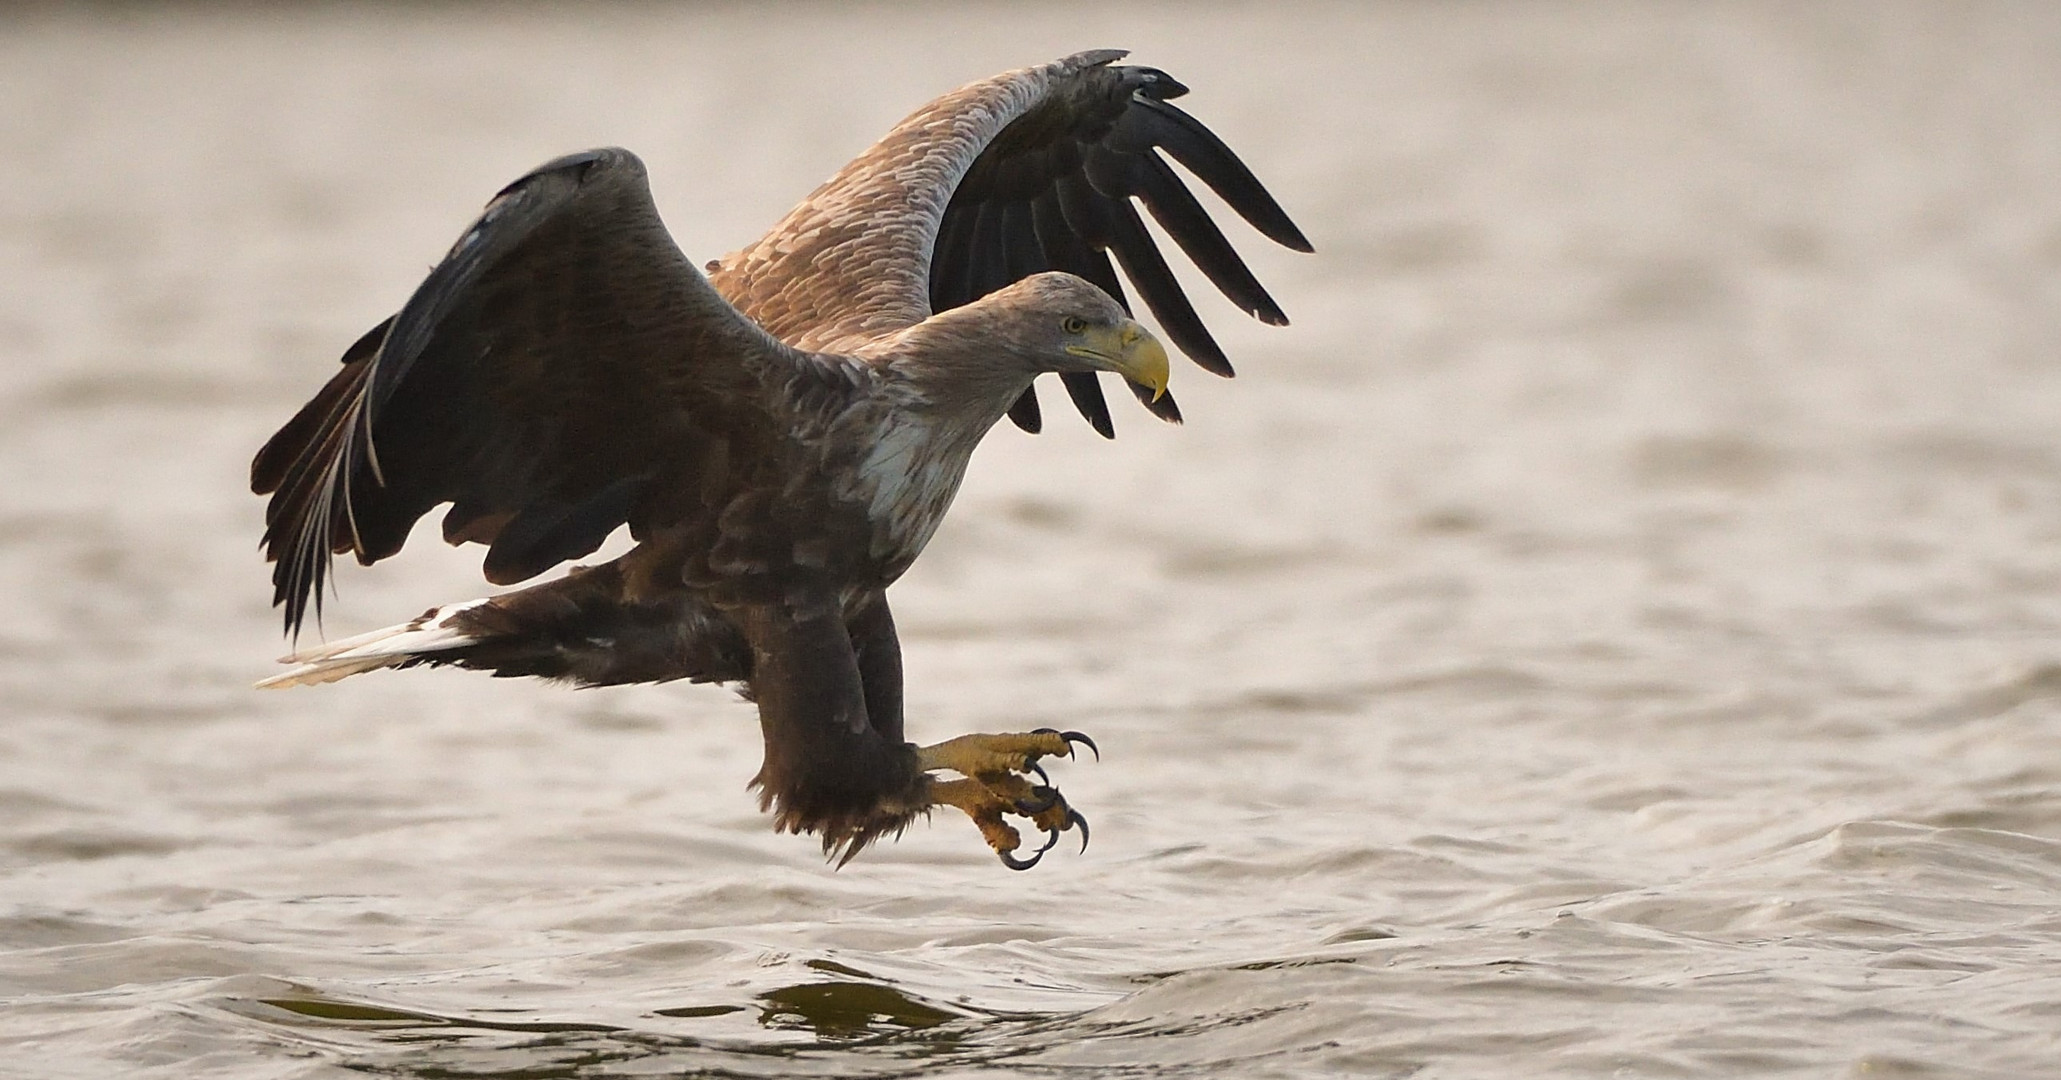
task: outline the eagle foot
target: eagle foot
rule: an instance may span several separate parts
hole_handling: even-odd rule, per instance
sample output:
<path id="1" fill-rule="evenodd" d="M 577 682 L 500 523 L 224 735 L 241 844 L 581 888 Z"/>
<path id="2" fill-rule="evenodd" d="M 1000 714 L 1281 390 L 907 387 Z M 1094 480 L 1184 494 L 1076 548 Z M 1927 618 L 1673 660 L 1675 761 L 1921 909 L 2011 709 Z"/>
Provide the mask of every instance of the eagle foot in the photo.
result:
<path id="1" fill-rule="evenodd" d="M 966 735 L 918 750 L 920 765 L 926 771 L 944 769 L 959 773 L 966 779 L 931 781 L 930 805 L 952 805 L 968 815 L 1006 867 L 1021 871 L 1035 865 L 1057 842 L 1061 833 L 1079 828 L 1084 851 L 1090 833 L 1086 819 L 1070 807 L 1037 761 L 1043 756 L 1073 756 L 1074 744 L 1085 745 L 1100 758 L 1093 741 L 1079 733 L 1044 729 L 1026 734 Z M 1024 859 L 1015 854 L 1023 844 L 1019 831 L 1004 820 L 1006 814 L 1022 817 L 1047 834 L 1043 845 Z M 1033 785 L 1028 776 L 1035 776 L 1040 782 Z"/>

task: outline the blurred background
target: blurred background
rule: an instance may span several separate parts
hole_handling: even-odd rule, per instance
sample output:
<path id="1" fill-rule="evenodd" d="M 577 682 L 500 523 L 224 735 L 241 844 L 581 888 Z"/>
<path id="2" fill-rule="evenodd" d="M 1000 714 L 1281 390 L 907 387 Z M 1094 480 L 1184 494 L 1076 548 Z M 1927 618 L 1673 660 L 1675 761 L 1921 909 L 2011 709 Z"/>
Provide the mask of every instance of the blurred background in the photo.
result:
<path id="1" fill-rule="evenodd" d="M 1052 1075 L 1105 1070 L 1217 1076 L 2052 1076 L 2061 985 L 2061 188 L 2061 7 L 2035 2 L 1417 3 L 22 5 L 0 11 L 0 1076 Z M 1295 325 L 1253 325 L 1190 274 L 1190 294 L 1241 369 L 1235 381 L 1177 368 L 1185 427 L 1163 426 L 1116 394 L 1118 440 L 1101 441 L 1047 388 L 1046 434 L 993 433 L 934 546 L 896 589 L 916 739 L 1051 725 L 1091 731 L 1105 757 L 1053 770 L 1096 827 L 1093 848 L 1008 875 L 950 812 L 833 873 L 806 839 L 774 836 L 744 788 L 759 759 L 752 711 L 715 688 L 564 689 L 449 672 L 385 673 L 291 694 L 249 691 L 280 653 L 248 457 L 329 374 L 341 349 L 393 309 L 502 184 L 563 151 L 619 143 L 645 157 L 662 214 L 694 259 L 738 248 L 915 106 L 963 82 L 1092 47 L 1123 47 L 1195 88 L 1182 103 L 1243 155 L 1318 247 L 1294 256 L 1217 214 Z M 477 553 L 438 544 L 432 518 L 401 558 L 342 573 L 326 628 L 343 637 L 483 592 Z"/>

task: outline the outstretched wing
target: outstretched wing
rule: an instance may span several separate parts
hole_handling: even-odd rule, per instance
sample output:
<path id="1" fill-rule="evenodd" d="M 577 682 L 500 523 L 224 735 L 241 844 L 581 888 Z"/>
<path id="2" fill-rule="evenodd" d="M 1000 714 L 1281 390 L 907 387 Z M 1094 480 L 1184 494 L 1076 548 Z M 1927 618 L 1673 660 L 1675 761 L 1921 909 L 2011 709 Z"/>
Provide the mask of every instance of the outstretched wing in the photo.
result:
<path id="1" fill-rule="evenodd" d="M 1114 65 L 1124 52 L 1101 49 L 968 85 L 923 107 L 816 191 L 761 240 L 724 260 L 711 279 L 725 295 L 782 340 L 806 348 L 846 348 L 1042 271 L 1063 270 L 1088 279 L 1128 306 L 1118 265 L 1177 347 L 1207 369 L 1228 377 L 1232 367 L 1190 304 L 1136 209 L 1140 202 L 1179 247 L 1232 302 L 1264 322 L 1285 325 L 1286 318 L 1167 161 L 1168 156 L 1195 175 L 1263 235 L 1294 250 L 1311 251 L 1308 241 L 1236 155 L 1200 123 L 1168 102 L 1188 89 L 1156 69 Z M 1062 375 L 1078 408 L 1105 437 L 1114 431 L 1094 374 Z M 1040 427 L 1035 391 L 1026 391 L 1010 414 L 1027 431 Z M 1167 419 L 1179 419 L 1172 400 L 1134 386 L 1142 402 Z"/>
<path id="2" fill-rule="evenodd" d="M 343 356 L 343 369 L 255 456 L 252 489 L 270 495 L 264 544 L 288 630 L 298 632 L 312 597 L 317 613 L 332 554 L 350 551 L 367 564 L 398 552 L 415 521 L 442 502 L 454 504 L 442 521 L 446 540 L 490 543 L 484 573 L 495 583 L 513 583 L 592 551 L 625 522 L 635 531 L 710 508 L 692 502 L 712 490 L 741 448 L 776 446 L 787 434 L 783 423 L 826 411 L 851 390 L 850 372 L 779 343 L 727 304 L 673 244 L 653 206 L 641 161 L 625 150 L 605 149 L 558 158 L 503 189 L 397 314 L 365 335 Z"/>

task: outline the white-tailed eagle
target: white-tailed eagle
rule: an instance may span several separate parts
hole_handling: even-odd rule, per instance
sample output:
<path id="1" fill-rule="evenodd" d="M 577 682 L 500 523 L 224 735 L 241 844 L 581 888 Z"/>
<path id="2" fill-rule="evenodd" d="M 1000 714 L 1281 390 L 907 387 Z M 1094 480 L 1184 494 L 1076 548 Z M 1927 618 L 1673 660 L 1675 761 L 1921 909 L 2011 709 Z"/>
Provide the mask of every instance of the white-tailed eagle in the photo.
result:
<path id="1" fill-rule="evenodd" d="M 637 545 L 618 559 L 514 592 L 433 609 L 405 624 L 298 653 L 268 687 L 323 682 L 378 668 L 439 664 L 597 685 L 680 680 L 739 683 L 760 711 L 766 756 L 754 783 L 780 830 L 813 833 L 841 861 L 940 804 L 964 810 L 1008 866 L 1025 868 L 1082 819 L 1050 785 L 1037 760 L 1092 743 L 1073 731 L 964 736 L 927 748 L 905 742 L 901 656 L 885 593 L 933 537 L 979 440 L 1005 415 L 1033 433 L 1041 424 L 1033 380 L 1055 373 L 1093 427 L 1113 434 L 1097 375 L 1119 374 L 1153 414 L 1177 422 L 1164 348 L 1128 314 L 1118 266 L 1177 348 L 1217 375 L 1232 373 L 1141 221 L 1140 205 L 1235 305 L 1271 325 L 1286 319 L 1167 161 L 1180 164 L 1268 239 L 1307 252 L 1306 239 L 1235 154 L 1170 100 L 1187 89 L 1161 71 L 1117 64 L 1122 51 L 1094 51 L 970 84 L 923 107 L 809 196 L 758 242 L 697 270 L 662 227 L 639 159 L 621 148 L 583 152 L 551 161 L 502 190 L 401 308 L 344 352 L 341 369 L 256 455 L 251 486 L 270 496 L 263 544 L 289 634 L 318 610 L 332 555 L 349 552 L 366 565 L 397 553 L 417 519 L 443 503 L 446 540 L 486 544 L 485 578 L 512 585 L 589 554 L 625 524 Z M 1023 817 L 1048 835 L 1027 858 L 1007 816 Z"/>

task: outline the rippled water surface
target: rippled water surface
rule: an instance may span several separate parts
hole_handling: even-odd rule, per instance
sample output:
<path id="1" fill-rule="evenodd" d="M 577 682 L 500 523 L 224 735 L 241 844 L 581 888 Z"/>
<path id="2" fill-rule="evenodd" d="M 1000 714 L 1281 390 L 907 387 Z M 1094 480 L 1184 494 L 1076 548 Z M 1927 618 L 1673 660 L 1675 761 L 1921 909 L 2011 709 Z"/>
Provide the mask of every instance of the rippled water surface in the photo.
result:
<path id="1" fill-rule="evenodd" d="M 1536 1077 L 2061 1076 L 2061 110 L 2061 7 L 2035 3 L 1625 4 L 1511 4 L 151 8 L 11 9 L 0 16 L 0 1075 L 27 1077 L 1068 1075 Z M 1230 228 L 1297 323 L 1263 329 L 1209 298 L 1241 378 L 1177 371 L 1185 428 L 1124 408 L 1108 444 L 1049 401 L 1045 436 L 996 431 L 937 543 L 898 589 L 916 737 L 1061 724 L 1095 734 L 1102 763 L 1060 763 L 1057 777 L 1096 824 L 1093 848 L 1008 874 L 949 812 L 837 872 L 802 839 L 773 836 L 744 789 L 759 754 L 752 711 L 708 687 L 578 692 L 449 672 L 386 673 L 290 694 L 249 691 L 279 651 L 247 458 L 507 179 L 560 151 L 619 142 L 645 155 L 668 223 L 696 258 L 735 248 L 912 106 L 968 78 L 1110 44 L 1195 86 L 1190 103 L 1266 177 L 1321 250 L 1297 257 Z M 330 632 L 355 633 L 479 591 L 475 560 L 424 533 L 404 559 L 344 574 Z"/>

